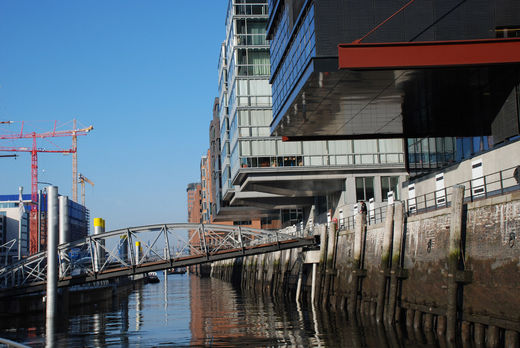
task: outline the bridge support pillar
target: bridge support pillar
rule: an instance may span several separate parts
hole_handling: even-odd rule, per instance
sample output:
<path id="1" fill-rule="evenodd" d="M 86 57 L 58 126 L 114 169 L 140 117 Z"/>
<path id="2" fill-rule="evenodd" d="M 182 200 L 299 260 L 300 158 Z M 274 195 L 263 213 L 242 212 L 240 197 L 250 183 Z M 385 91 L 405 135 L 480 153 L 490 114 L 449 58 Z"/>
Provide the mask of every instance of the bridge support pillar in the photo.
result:
<path id="1" fill-rule="evenodd" d="M 47 244 L 47 273 L 46 296 L 46 318 L 54 318 L 57 311 L 57 293 L 58 271 L 58 255 L 57 251 L 58 241 L 58 218 L 59 214 L 58 197 L 58 187 L 54 186 L 49 186 L 47 190 L 48 194 L 48 211 Z"/>

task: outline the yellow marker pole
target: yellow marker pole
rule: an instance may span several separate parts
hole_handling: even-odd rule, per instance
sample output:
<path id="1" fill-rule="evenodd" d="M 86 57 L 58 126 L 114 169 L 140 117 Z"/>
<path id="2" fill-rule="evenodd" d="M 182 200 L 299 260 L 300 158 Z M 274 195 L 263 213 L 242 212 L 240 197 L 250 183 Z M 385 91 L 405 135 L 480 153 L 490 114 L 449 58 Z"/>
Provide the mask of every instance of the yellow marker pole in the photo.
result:
<path id="1" fill-rule="evenodd" d="M 97 241 L 96 248 L 94 248 L 94 267 L 96 272 L 100 271 L 105 261 L 105 251 L 103 247 L 104 245 L 104 240 L 102 241 Z M 98 235 L 104 233 L 105 227 L 105 223 L 104 219 L 100 218 L 94 218 L 94 235 Z"/>
<path id="2" fill-rule="evenodd" d="M 135 244 L 135 250 L 136 264 L 139 264 L 140 258 L 141 243 L 140 241 L 136 241 Z"/>

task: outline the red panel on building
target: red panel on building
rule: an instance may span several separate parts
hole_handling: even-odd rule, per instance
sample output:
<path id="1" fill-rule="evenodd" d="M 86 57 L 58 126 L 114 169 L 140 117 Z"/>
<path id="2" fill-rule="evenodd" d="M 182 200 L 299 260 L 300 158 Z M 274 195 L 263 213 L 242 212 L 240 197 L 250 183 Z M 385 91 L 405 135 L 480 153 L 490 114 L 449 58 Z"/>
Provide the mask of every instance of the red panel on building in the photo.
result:
<path id="1" fill-rule="evenodd" d="M 454 41 L 379 43 L 343 44 L 338 45 L 339 53 L 339 69 L 382 69 L 436 67 L 477 65 L 520 63 L 520 39 L 516 38 L 498 39 Z"/>

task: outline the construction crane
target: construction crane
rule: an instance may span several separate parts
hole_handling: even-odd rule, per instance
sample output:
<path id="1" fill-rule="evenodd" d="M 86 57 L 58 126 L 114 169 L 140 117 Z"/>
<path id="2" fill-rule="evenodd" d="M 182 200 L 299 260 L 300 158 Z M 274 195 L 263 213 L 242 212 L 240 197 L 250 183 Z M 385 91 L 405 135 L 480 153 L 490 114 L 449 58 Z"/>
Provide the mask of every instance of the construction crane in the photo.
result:
<path id="1" fill-rule="evenodd" d="M 31 152 L 31 200 L 32 202 L 30 214 L 30 255 L 37 252 L 39 243 L 37 233 L 38 225 L 37 215 L 38 187 L 38 152 L 49 153 L 70 153 L 74 154 L 77 150 L 77 145 L 73 140 L 73 145 L 71 149 L 59 150 L 47 150 L 37 147 L 37 139 L 40 138 L 66 137 L 70 136 L 74 138 L 78 136 L 86 135 L 94 128 L 91 126 L 80 129 L 64 130 L 56 130 L 57 122 L 54 122 L 54 127 L 52 131 L 40 133 L 32 132 L 24 132 L 24 123 L 22 120 L 21 125 L 21 129 L 19 133 L 9 134 L 6 135 L 0 134 L 0 140 L 32 139 L 32 147 L 0 147 L 0 151 L 21 152 Z M 77 178 L 74 178 L 74 182 L 77 186 Z M 73 162 L 73 168 L 78 165 Z M 10 120 L 3 123 L 12 123 Z"/>
<path id="2" fill-rule="evenodd" d="M 85 208 L 85 181 L 94 187 L 94 183 L 80 173 L 79 172 L 78 179 L 81 186 L 81 198 L 82 204 Z"/>

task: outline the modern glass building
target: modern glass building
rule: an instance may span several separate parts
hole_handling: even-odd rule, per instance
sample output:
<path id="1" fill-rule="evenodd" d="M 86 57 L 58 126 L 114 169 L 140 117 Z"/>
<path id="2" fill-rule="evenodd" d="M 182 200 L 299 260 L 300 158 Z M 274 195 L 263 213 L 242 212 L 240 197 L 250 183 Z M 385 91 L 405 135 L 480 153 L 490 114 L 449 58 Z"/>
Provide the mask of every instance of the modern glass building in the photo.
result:
<path id="1" fill-rule="evenodd" d="M 351 0 L 335 0 L 327 1 L 307 0 L 295 1 L 269 0 L 270 15 L 267 32 L 271 56 L 271 81 L 273 88 L 273 109 L 272 134 L 298 140 L 310 138 L 319 139 L 404 138 L 409 175 L 416 176 L 432 172 L 514 139 L 520 134 L 520 72 L 518 55 L 520 26 L 520 3 L 514 0 L 465 2 L 450 4 L 435 0 L 427 5 L 417 2 L 405 7 L 399 4 L 382 0 L 367 2 Z M 450 53 L 460 49 L 471 50 L 465 57 Z M 429 49 L 430 54 L 419 53 Z"/>
<path id="2" fill-rule="evenodd" d="M 372 178 L 376 188 L 378 201 L 382 202 L 386 196 L 382 189 L 380 176 L 397 178 L 398 182 L 404 180 L 404 145 L 402 139 L 358 139 L 285 142 L 281 136 L 271 136 L 271 125 L 273 118 L 273 107 L 277 110 L 282 89 L 288 90 L 298 85 L 296 73 L 305 62 L 297 57 L 286 62 L 290 67 L 289 73 L 281 78 L 286 85 L 282 88 L 277 83 L 271 90 L 270 79 L 274 69 L 278 68 L 281 51 L 274 50 L 274 56 L 269 55 L 269 42 L 265 40 L 269 17 L 267 1 L 229 0 L 226 21 L 226 38 L 222 45 L 218 66 L 219 94 L 218 110 L 220 131 L 222 184 L 221 203 L 218 214 L 223 218 L 229 218 L 225 212 L 229 210 L 239 214 L 233 207 L 245 207 L 244 212 L 268 219 L 278 215 L 284 224 L 285 217 L 291 222 L 300 221 L 316 202 L 324 202 L 329 208 L 337 204 L 337 197 L 341 196 L 344 203 L 353 204 L 366 196 L 356 198 L 355 179 L 353 173 Z M 366 174 L 374 171 L 379 173 L 375 176 Z M 311 39 L 303 34 L 301 40 Z"/>
<path id="3" fill-rule="evenodd" d="M 223 197 L 229 197 L 234 190 L 232 179 L 242 166 L 247 166 L 248 158 L 269 153 L 274 154 L 272 150 L 275 140 L 269 138 L 269 126 L 271 119 L 271 94 L 268 80 L 270 71 L 269 56 L 269 46 L 265 39 L 265 31 L 268 15 L 267 4 L 263 1 L 254 1 L 237 0 L 229 2 L 226 20 L 226 39 L 222 47 L 219 63 L 219 88 L 220 114 Z"/>

